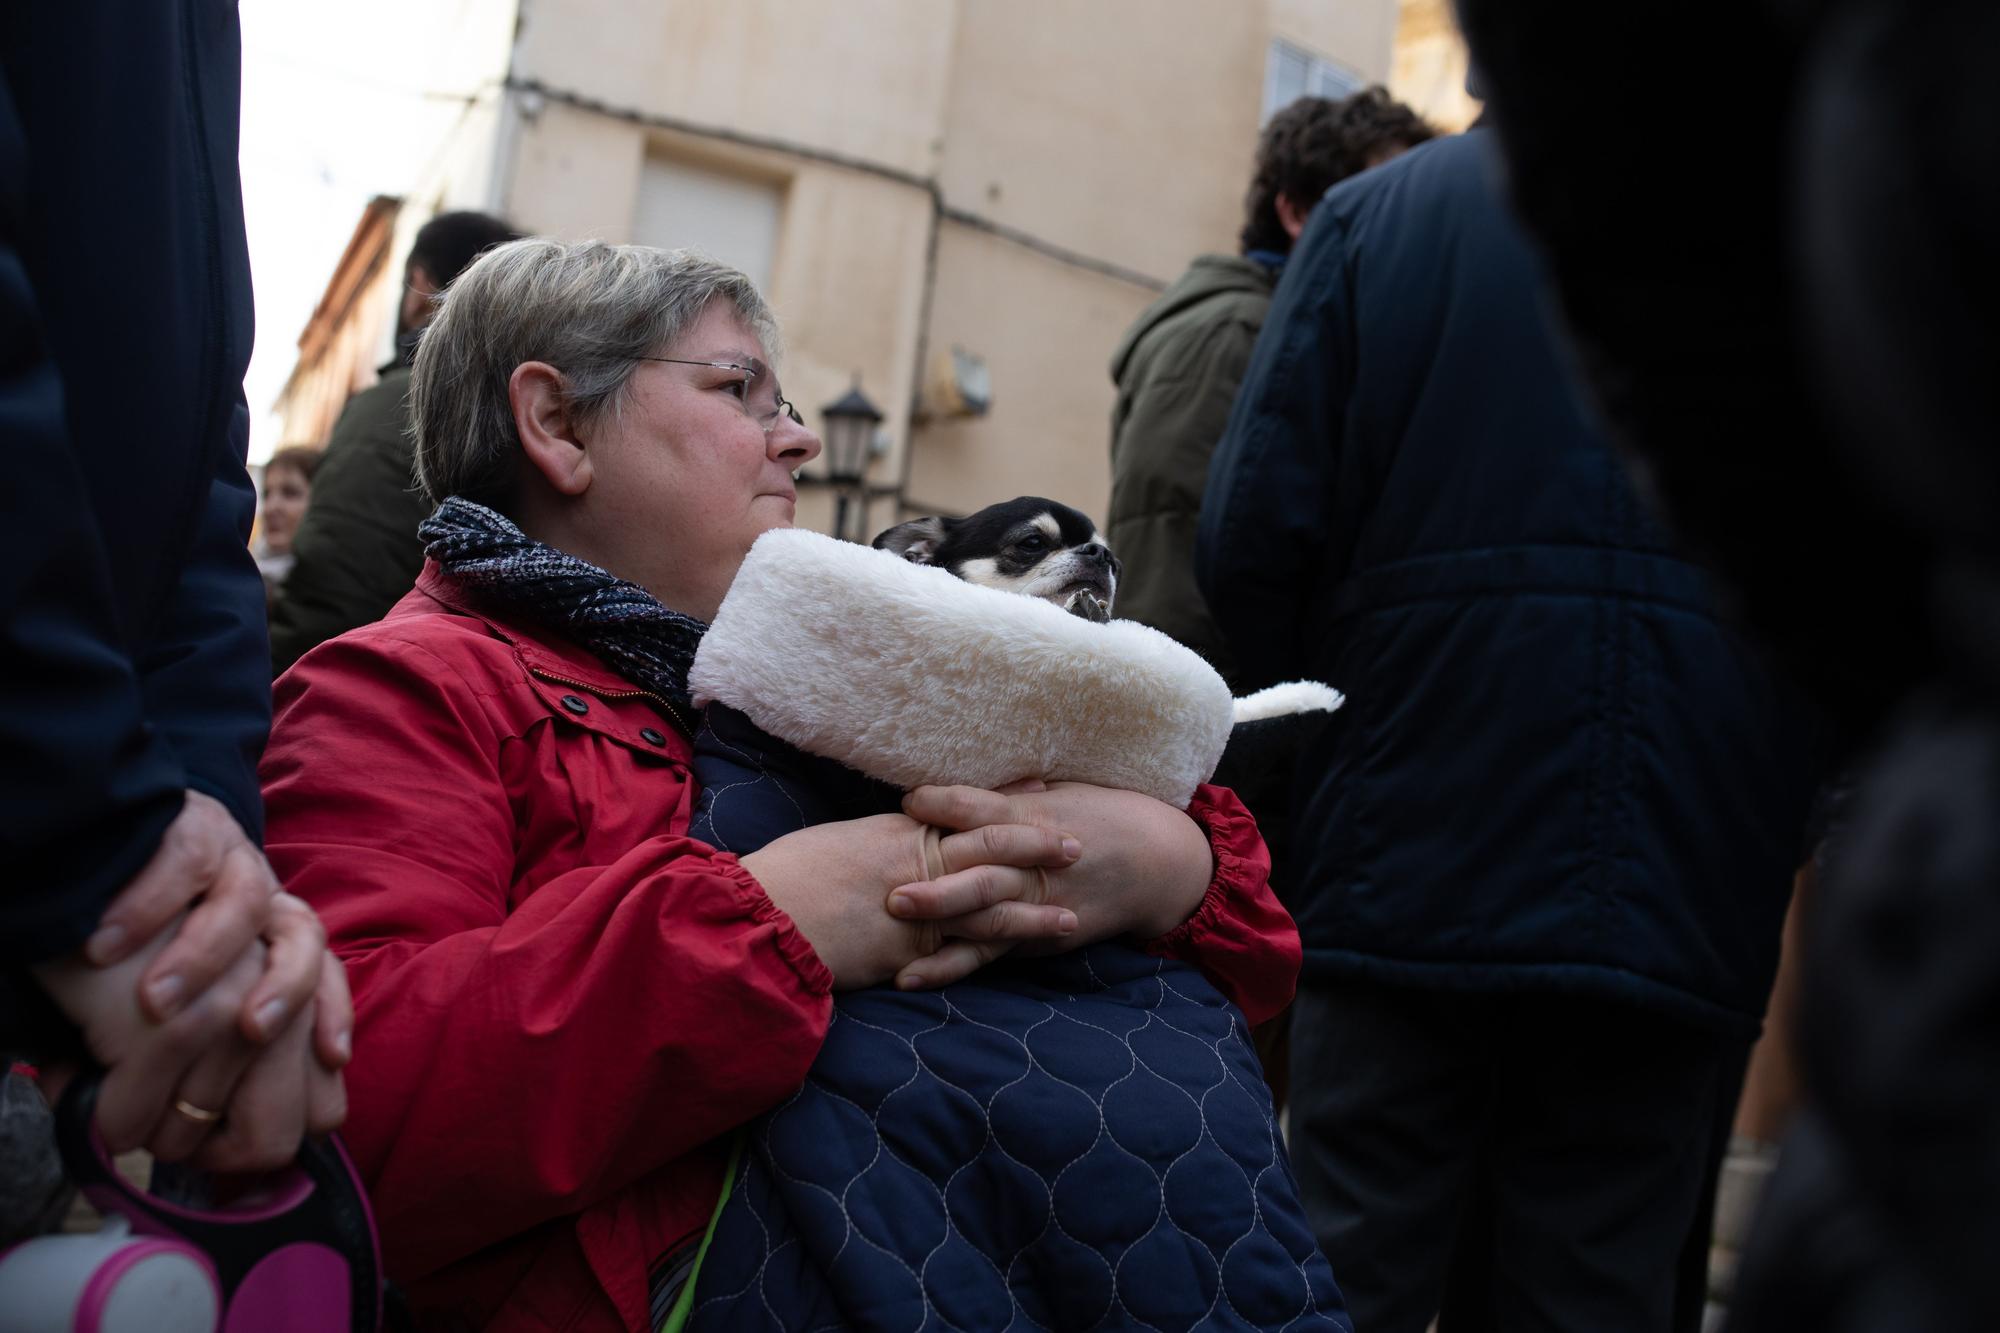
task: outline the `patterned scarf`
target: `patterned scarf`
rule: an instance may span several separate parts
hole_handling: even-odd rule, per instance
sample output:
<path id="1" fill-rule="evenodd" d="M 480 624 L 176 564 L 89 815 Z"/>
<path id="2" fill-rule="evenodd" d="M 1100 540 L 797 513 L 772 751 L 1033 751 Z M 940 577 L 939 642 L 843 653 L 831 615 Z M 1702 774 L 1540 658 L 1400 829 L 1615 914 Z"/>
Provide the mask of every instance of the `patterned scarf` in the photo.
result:
<path id="1" fill-rule="evenodd" d="M 452 496 L 419 526 L 429 557 L 437 561 L 444 575 L 473 593 L 481 602 L 544 626 L 585 647 L 636 684 L 693 711 L 686 678 L 706 624 L 667 607 L 646 590 L 589 563 L 530 538 L 507 518 L 485 506 Z"/>

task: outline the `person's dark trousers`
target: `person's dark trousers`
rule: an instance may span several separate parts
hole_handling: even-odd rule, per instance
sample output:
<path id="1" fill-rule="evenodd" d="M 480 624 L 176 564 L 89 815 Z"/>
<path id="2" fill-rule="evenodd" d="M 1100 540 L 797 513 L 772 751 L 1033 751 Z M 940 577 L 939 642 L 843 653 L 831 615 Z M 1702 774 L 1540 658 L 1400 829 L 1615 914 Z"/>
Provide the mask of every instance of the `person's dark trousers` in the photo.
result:
<path id="1" fill-rule="evenodd" d="M 1712 1103 L 1713 1121 L 1702 1189 L 1679 1262 L 1674 1333 L 1699 1333 L 1705 1323 L 1709 1284 L 1708 1280 L 1720 1180 L 1747 1074 L 1751 1048 L 1748 1042 L 1739 1042 L 1726 1049 L 1718 1075 L 1717 1094 Z"/>
<path id="2" fill-rule="evenodd" d="M 1719 1182 L 1750 1056 L 1749 1042 L 1741 1042 L 1725 1052 L 1718 1078 L 1718 1094 L 1713 1100 L 1714 1120 L 1702 1187 L 1678 1263 L 1672 1325 L 1673 1333 L 1699 1333 L 1706 1325 L 1709 1284 L 1708 1280 Z M 1460 1225 L 1460 1241 L 1453 1254 L 1438 1323 L 1443 1333 L 1489 1333 L 1495 1326 L 1491 1313 L 1492 1261 L 1490 1250 L 1492 1235 L 1490 1186 L 1478 1191 Z"/>
<path id="3" fill-rule="evenodd" d="M 1702 1188 L 1730 1055 L 1741 1042 L 1596 997 L 1447 992 L 1350 980 L 1302 984 L 1294 1009 L 1290 1145 L 1306 1208 L 1359 1329 L 1375 1333 L 1422 1333 L 1438 1313 L 1456 1249 L 1485 1257 L 1451 1279 L 1457 1327 L 1668 1333 L 1674 1325 L 1676 1270 Z"/>

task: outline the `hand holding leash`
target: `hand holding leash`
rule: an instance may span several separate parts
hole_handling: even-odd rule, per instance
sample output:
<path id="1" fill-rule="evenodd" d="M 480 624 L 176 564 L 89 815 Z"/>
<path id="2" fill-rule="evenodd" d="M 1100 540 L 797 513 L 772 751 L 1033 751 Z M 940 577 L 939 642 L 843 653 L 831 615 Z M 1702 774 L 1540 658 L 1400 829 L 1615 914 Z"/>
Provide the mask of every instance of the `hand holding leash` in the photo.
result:
<path id="1" fill-rule="evenodd" d="M 150 942 L 122 962 L 99 969 L 78 954 L 33 968 L 35 978 L 79 1027 L 91 1056 L 105 1066 L 101 1096 L 92 1098 L 103 1140 L 114 1153 L 143 1146 L 163 1161 L 192 1160 L 220 1172 L 266 1169 L 291 1161 L 302 1134 L 329 1131 L 344 1117 L 345 1103 L 340 1074 L 320 1061 L 313 1048 L 318 1002 L 310 998 L 268 1043 L 249 1039 L 239 1026 L 245 999 L 267 975 L 267 946 L 255 940 L 233 964 L 164 1022 L 156 1022 L 140 1008 L 139 979 L 176 935 L 172 921 Z M 55 1096 L 64 1082 L 60 1071 L 50 1070 L 44 1085 Z M 345 1014 L 346 992 L 342 974 L 334 1000 Z"/>
<path id="2" fill-rule="evenodd" d="M 292 1160 L 301 1133 L 326 1131 L 339 1123 L 346 1105 L 338 1071 L 351 1055 L 352 1008 L 342 966 L 326 952 L 324 930 L 307 904 L 281 891 L 268 864 L 223 805 L 192 790 L 149 861 L 111 903 L 83 949 L 33 969 L 38 982 L 82 1032 L 92 1055 L 108 1069 L 98 1110 L 105 1139 L 117 1152 L 143 1144 L 164 1161 L 195 1157 L 211 1170 L 266 1170 Z"/>
<path id="3" fill-rule="evenodd" d="M 96 1237 L 58 1236 L 35 1241 L 47 1251 L 10 1273 L 0 1264 L 0 1311 L 15 1313 L 30 1303 L 62 1313 L 79 1306 L 99 1317 L 104 1291 L 132 1286 L 123 1321 L 106 1322 L 105 1328 L 199 1327 L 201 1314 L 221 1312 L 224 1330 L 284 1330 L 288 1333 L 378 1333 L 385 1320 L 379 1244 L 367 1198 L 345 1150 L 334 1137 L 293 1138 L 281 1171 L 234 1182 L 234 1202 L 215 1202 L 215 1181 L 185 1175 L 175 1200 L 133 1187 L 115 1168 L 99 1128 L 106 1081 L 97 1069 L 84 1069 L 67 1087 L 56 1106 L 56 1135 L 66 1171 L 100 1212 L 117 1220 Z M 296 1057 L 310 1040 L 309 1027 L 297 1024 L 278 1041 L 297 1043 Z M 142 1282 L 140 1268 L 171 1262 L 179 1266 Z M 67 1318 L 49 1326 L 70 1327 Z"/>

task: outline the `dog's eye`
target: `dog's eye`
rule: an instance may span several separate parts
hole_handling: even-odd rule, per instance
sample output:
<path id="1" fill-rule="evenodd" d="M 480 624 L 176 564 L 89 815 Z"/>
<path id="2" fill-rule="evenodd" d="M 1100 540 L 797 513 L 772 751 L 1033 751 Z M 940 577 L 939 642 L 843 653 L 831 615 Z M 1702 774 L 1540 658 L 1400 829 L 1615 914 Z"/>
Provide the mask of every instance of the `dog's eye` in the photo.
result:
<path id="1" fill-rule="evenodd" d="M 1017 549 L 1026 552 L 1038 552 L 1046 549 L 1048 545 L 1048 540 L 1043 534 L 1033 533 L 1022 538 L 1016 543 Z"/>

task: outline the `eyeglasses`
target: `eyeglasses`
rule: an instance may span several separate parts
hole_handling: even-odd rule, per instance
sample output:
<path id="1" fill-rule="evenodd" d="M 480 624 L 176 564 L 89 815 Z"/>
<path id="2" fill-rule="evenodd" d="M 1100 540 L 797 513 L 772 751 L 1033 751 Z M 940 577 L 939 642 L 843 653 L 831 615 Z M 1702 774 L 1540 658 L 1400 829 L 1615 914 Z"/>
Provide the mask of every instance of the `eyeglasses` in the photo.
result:
<path id="1" fill-rule="evenodd" d="M 743 394 L 741 401 L 745 411 L 762 429 L 767 436 L 774 431 L 781 415 L 798 425 L 803 425 L 803 419 L 794 405 L 781 395 L 775 376 L 763 367 L 723 361 L 693 360 L 658 357 L 637 357 L 638 360 L 688 365 L 743 372 L 748 377 L 742 382 Z"/>

